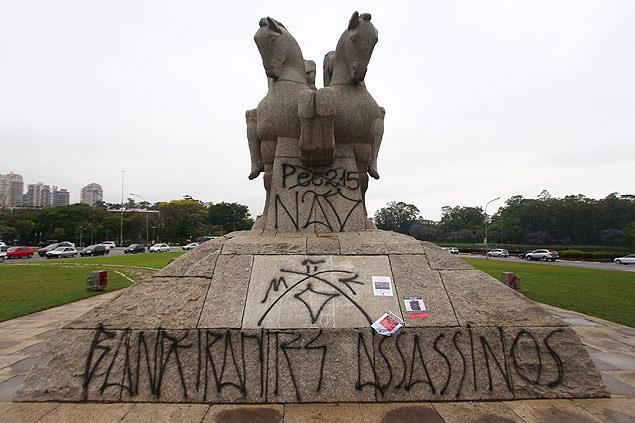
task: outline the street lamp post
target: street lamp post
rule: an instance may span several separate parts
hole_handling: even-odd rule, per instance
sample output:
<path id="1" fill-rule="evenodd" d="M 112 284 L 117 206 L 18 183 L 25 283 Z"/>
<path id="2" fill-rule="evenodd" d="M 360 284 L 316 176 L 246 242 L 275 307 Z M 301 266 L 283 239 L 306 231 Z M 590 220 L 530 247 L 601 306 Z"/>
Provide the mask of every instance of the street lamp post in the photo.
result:
<path id="1" fill-rule="evenodd" d="M 488 228 L 488 222 L 489 218 L 487 214 L 487 208 L 489 204 L 500 199 L 500 196 L 496 198 L 491 200 L 486 203 L 484 210 L 486 220 L 485 223 L 484 240 L 484 244 L 485 248 L 487 248 L 488 240 L 487 234 Z"/>
<path id="2" fill-rule="evenodd" d="M 120 225 L 120 246 L 124 245 L 123 244 L 123 226 L 124 204 L 124 186 L 125 170 L 121 170 L 122 176 L 121 197 L 121 204 Z"/>
<path id="3" fill-rule="evenodd" d="M 149 242 L 148 244 L 149 238 L 149 231 L 148 214 L 147 209 L 145 213 L 146 233 L 146 246 L 149 246 Z M 142 196 L 137 194 L 131 193 L 128 195 L 134 196 L 140 198 L 145 202 L 148 203 L 148 201 Z"/>

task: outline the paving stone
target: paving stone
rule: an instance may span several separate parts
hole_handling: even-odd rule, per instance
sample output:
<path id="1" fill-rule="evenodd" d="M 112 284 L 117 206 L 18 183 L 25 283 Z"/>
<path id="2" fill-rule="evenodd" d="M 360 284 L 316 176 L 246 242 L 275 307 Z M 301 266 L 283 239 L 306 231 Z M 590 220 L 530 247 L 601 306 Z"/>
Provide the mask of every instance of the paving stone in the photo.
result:
<path id="1" fill-rule="evenodd" d="M 424 255 L 389 255 L 390 261 L 400 305 L 406 326 L 424 327 L 429 326 L 457 326 L 458 324 L 452 305 L 445 290 L 438 271 L 430 269 Z M 422 298 L 426 307 L 429 318 L 409 318 L 404 303 L 404 297 L 410 297 L 417 296 Z"/>
<path id="2" fill-rule="evenodd" d="M 625 382 L 615 377 L 615 373 L 619 372 L 611 372 L 610 374 L 605 372 L 601 372 L 602 381 L 612 396 L 635 396 L 635 387 L 631 384 Z"/>
<path id="3" fill-rule="evenodd" d="M 150 282 L 137 283 L 126 289 L 123 294 L 112 301 L 97 307 L 71 323 L 66 327 L 73 328 L 94 328 L 101 324 L 109 328 L 192 328 L 196 327 L 210 283 L 210 279 L 200 278 L 155 278 Z"/>
<path id="4" fill-rule="evenodd" d="M 26 353 L 30 354 L 35 353 L 40 353 L 46 351 L 46 342 L 43 340 L 39 340 L 41 341 L 38 341 L 32 345 L 18 352 L 27 354 Z"/>
<path id="5" fill-rule="evenodd" d="M 27 358 L 26 358 L 15 363 L 10 366 L 4 368 L 3 371 L 9 372 L 9 373 L 18 375 L 20 374 L 24 374 L 30 371 L 33 366 L 40 358 L 39 356 L 32 356 Z"/>
<path id="6" fill-rule="evenodd" d="M 581 326 L 598 327 L 602 327 L 604 326 L 600 324 L 587 319 L 582 318 L 578 317 L 573 317 L 575 318 L 563 318 L 562 320 L 569 325 L 574 326 Z"/>
<path id="7" fill-rule="evenodd" d="M 593 423 L 601 421 L 584 409 L 577 406 L 574 402 L 566 400 L 535 400 L 533 401 L 527 400 L 525 401 L 514 401 L 505 403 L 510 409 L 528 423 L 548 422 L 569 423 Z"/>
<path id="8" fill-rule="evenodd" d="M 573 402 L 578 406 L 584 409 L 603 421 L 615 423 L 632 423 L 635 419 L 635 398 L 612 398 L 610 399 L 594 399 L 574 400 Z"/>
<path id="9" fill-rule="evenodd" d="M 13 354 L 9 355 L 0 355 L 0 368 L 4 373 L 4 369 L 22 360 L 31 356 L 30 354 Z"/>
<path id="10" fill-rule="evenodd" d="M 9 330 L 5 332 L 0 334 L 0 339 L 5 340 L 20 340 L 35 339 L 39 335 L 50 331 L 50 328 L 43 327 L 41 328 L 15 329 Z"/>
<path id="11" fill-rule="evenodd" d="M 223 245 L 222 254 L 242 254 L 247 255 L 268 254 L 272 255 L 283 254 L 306 254 L 306 239 L 302 237 L 290 237 L 286 238 L 282 241 L 274 236 L 242 236 L 235 237 L 228 241 Z"/>
<path id="12" fill-rule="evenodd" d="M 596 362 L 602 363 L 606 364 L 611 367 L 606 370 L 635 370 L 635 356 L 630 355 L 626 354 L 607 352 L 600 352 L 592 354 L 592 359 Z"/>
<path id="13" fill-rule="evenodd" d="M 22 386 L 26 377 L 19 375 L 6 380 L 0 384 L 0 402 L 5 401 L 13 401 L 15 396 L 17 392 Z"/>
<path id="14" fill-rule="evenodd" d="M 635 354 L 635 348 L 632 347 L 622 342 L 610 338 L 592 337 L 581 336 L 582 341 L 585 345 L 590 346 L 598 350 L 606 352 L 618 353 L 627 354 Z"/>
<path id="15" fill-rule="evenodd" d="M 360 407 L 364 423 L 397 423 L 408 422 L 443 423 L 444 421 L 434 408 L 428 403 L 385 403 L 381 404 L 360 404 Z"/>
<path id="16" fill-rule="evenodd" d="M 1 373 L 0 374 L 0 383 L 1 383 L 9 379 L 10 379 L 16 375 L 11 374 Z"/>
<path id="17" fill-rule="evenodd" d="M 285 406 L 285 410 L 284 423 L 312 423 L 318 421 L 324 423 L 338 423 L 342 422 L 353 423 L 364 423 L 363 417 L 357 404 L 342 404 L 337 403 L 333 404 L 289 404 Z"/>
<path id="18" fill-rule="evenodd" d="M 282 423 L 284 414 L 284 406 L 280 405 L 212 405 L 204 419 L 203 422 L 208 423 L 242 423 L 246 422 L 253 423 Z"/>
<path id="19" fill-rule="evenodd" d="M 356 232 L 344 232 L 337 235 L 341 248 L 341 254 L 348 255 L 364 255 L 387 254 L 425 254 L 421 243 L 412 237 L 394 232 L 379 230 Z"/>
<path id="20" fill-rule="evenodd" d="M 562 326 L 560 320 L 554 317 L 538 304 L 486 274 L 476 270 L 449 271 L 445 270 L 440 272 L 442 280 L 461 325 L 469 324 L 487 326 L 503 325 L 508 326 Z"/>
<path id="21" fill-rule="evenodd" d="M 131 408 L 134 404 L 60 404 L 57 408 L 43 417 L 39 422 L 45 423 L 52 422 L 73 422 L 108 423 L 120 421 Z"/>
<path id="22" fill-rule="evenodd" d="M 420 242 L 421 243 L 432 269 L 441 270 L 471 269 L 474 268 L 456 255 L 452 254 L 445 250 L 427 241 Z"/>
<path id="23" fill-rule="evenodd" d="M 178 422 L 189 423 L 197 423 L 201 422 L 209 408 L 209 405 L 199 404 L 157 404 L 137 403 L 132 408 L 125 416 L 121 422 L 140 423 Z"/>
<path id="24" fill-rule="evenodd" d="M 253 261 L 253 255 L 221 255 L 217 263 L 215 273 L 210 285 L 198 323 L 198 327 L 211 328 L 241 328 L 241 323 Z"/>
<path id="25" fill-rule="evenodd" d="M 8 423 L 33 423 L 40 420 L 44 416 L 52 411 L 60 405 L 56 403 L 22 403 L 0 402 L 0 421 Z"/>
<path id="26" fill-rule="evenodd" d="M 295 256 L 255 256 L 243 322 L 244 328 L 291 328 L 368 327 L 387 310 L 399 315 L 400 309 L 397 296 L 372 296 L 371 276 L 392 276 L 388 256 Z"/>
<path id="27" fill-rule="evenodd" d="M 40 340 L 36 339 L 28 339 L 30 340 L 14 341 L 2 341 L 8 343 L 13 344 L 4 348 L 0 347 L 0 354 L 5 355 L 12 354 L 16 352 L 20 352 L 29 347 L 37 344 L 41 342 Z"/>
<path id="28" fill-rule="evenodd" d="M 433 406 L 446 423 L 465 423 L 469 422 L 488 423 L 503 423 L 524 422 L 519 417 L 502 403 L 473 402 L 469 403 L 462 402 L 460 403 L 434 403 Z"/>

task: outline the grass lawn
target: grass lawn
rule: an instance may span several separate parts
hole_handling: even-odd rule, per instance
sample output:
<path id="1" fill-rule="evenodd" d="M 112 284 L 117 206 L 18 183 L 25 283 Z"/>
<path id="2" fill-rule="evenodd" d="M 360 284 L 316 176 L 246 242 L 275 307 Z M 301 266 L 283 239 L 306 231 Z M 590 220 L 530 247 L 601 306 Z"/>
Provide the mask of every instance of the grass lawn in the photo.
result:
<path id="1" fill-rule="evenodd" d="M 35 265 L 22 265 L 18 266 L 10 265 L 0 265 L 0 321 L 6 320 L 46 309 L 129 286 L 131 282 L 122 276 L 112 271 L 108 271 L 108 289 L 100 292 L 85 290 L 85 284 L 86 276 L 93 270 L 98 270 L 98 267 L 75 267 Z"/>
<path id="2" fill-rule="evenodd" d="M 628 272 L 575 268 L 525 263 L 516 263 L 493 260 L 463 258 L 466 262 L 500 280 L 501 272 L 506 271 L 514 272 L 521 280 L 521 292 L 533 300 L 558 307 L 575 311 L 632 327 L 635 327 L 635 274 Z"/>
<path id="3" fill-rule="evenodd" d="M 170 252 L 168 253 L 156 253 L 132 254 L 117 256 L 109 256 L 89 257 L 72 259 L 54 260 L 50 260 L 51 263 L 67 263 L 96 264 L 107 264 L 138 267 L 147 267 L 156 269 L 160 269 L 166 266 L 173 259 L 183 254 L 183 252 Z"/>

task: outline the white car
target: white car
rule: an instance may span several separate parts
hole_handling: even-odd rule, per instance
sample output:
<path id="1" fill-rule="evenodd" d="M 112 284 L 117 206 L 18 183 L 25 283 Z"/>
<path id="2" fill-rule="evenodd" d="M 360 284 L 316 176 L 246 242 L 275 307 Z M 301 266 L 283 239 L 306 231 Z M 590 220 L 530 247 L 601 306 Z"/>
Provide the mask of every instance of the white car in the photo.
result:
<path id="1" fill-rule="evenodd" d="M 459 249 L 455 247 L 451 247 L 447 250 L 452 254 L 459 254 Z"/>
<path id="2" fill-rule="evenodd" d="M 487 253 L 487 257 L 502 257 L 506 258 L 509 257 L 509 253 L 508 250 L 504 249 L 492 249 Z"/>
<path id="3" fill-rule="evenodd" d="M 77 256 L 77 252 L 75 248 L 71 247 L 59 247 L 55 249 L 46 253 L 46 255 L 47 259 L 58 258 L 71 257 L 75 257 Z"/>
<path id="4" fill-rule="evenodd" d="M 149 248 L 149 252 L 168 252 L 170 251 L 170 247 L 167 244 L 163 243 L 158 243 L 153 245 Z"/>
<path id="5" fill-rule="evenodd" d="M 0 262 L 3 262 L 6 258 L 8 246 L 5 245 L 7 244 L 1 243 L 0 244 Z"/>
<path id="6" fill-rule="evenodd" d="M 614 261 L 615 264 L 623 264 L 627 265 L 628 264 L 635 264 L 635 254 L 630 254 L 623 257 L 615 258 Z"/>
<path id="7" fill-rule="evenodd" d="M 110 250 L 116 247 L 116 244 L 112 241 L 105 241 L 100 244 L 106 247 Z"/>
<path id="8" fill-rule="evenodd" d="M 199 246 L 199 243 L 193 242 L 183 246 L 182 245 L 182 249 L 188 251 L 186 250 L 191 250 Z"/>

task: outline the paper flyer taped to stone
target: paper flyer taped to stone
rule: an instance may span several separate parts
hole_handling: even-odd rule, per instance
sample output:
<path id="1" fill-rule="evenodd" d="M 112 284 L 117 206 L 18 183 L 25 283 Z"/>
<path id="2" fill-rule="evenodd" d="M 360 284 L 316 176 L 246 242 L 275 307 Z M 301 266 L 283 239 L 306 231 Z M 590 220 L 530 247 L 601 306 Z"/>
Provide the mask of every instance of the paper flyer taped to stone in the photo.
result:
<path id="1" fill-rule="evenodd" d="M 380 335 L 389 336 L 397 331 L 402 327 L 404 323 L 398 316 L 391 312 L 387 311 L 378 319 L 370 326 Z"/>
<path id="2" fill-rule="evenodd" d="M 428 315 L 425 304 L 422 297 L 404 297 L 404 302 L 407 315 L 408 318 L 427 318 Z"/>
<path id="3" fill-rule="evenodd" d="M 376 296 L 393 296 L 393 293 L 391 277 L 387 276 L 372 276 L 373 294 Z"/>

